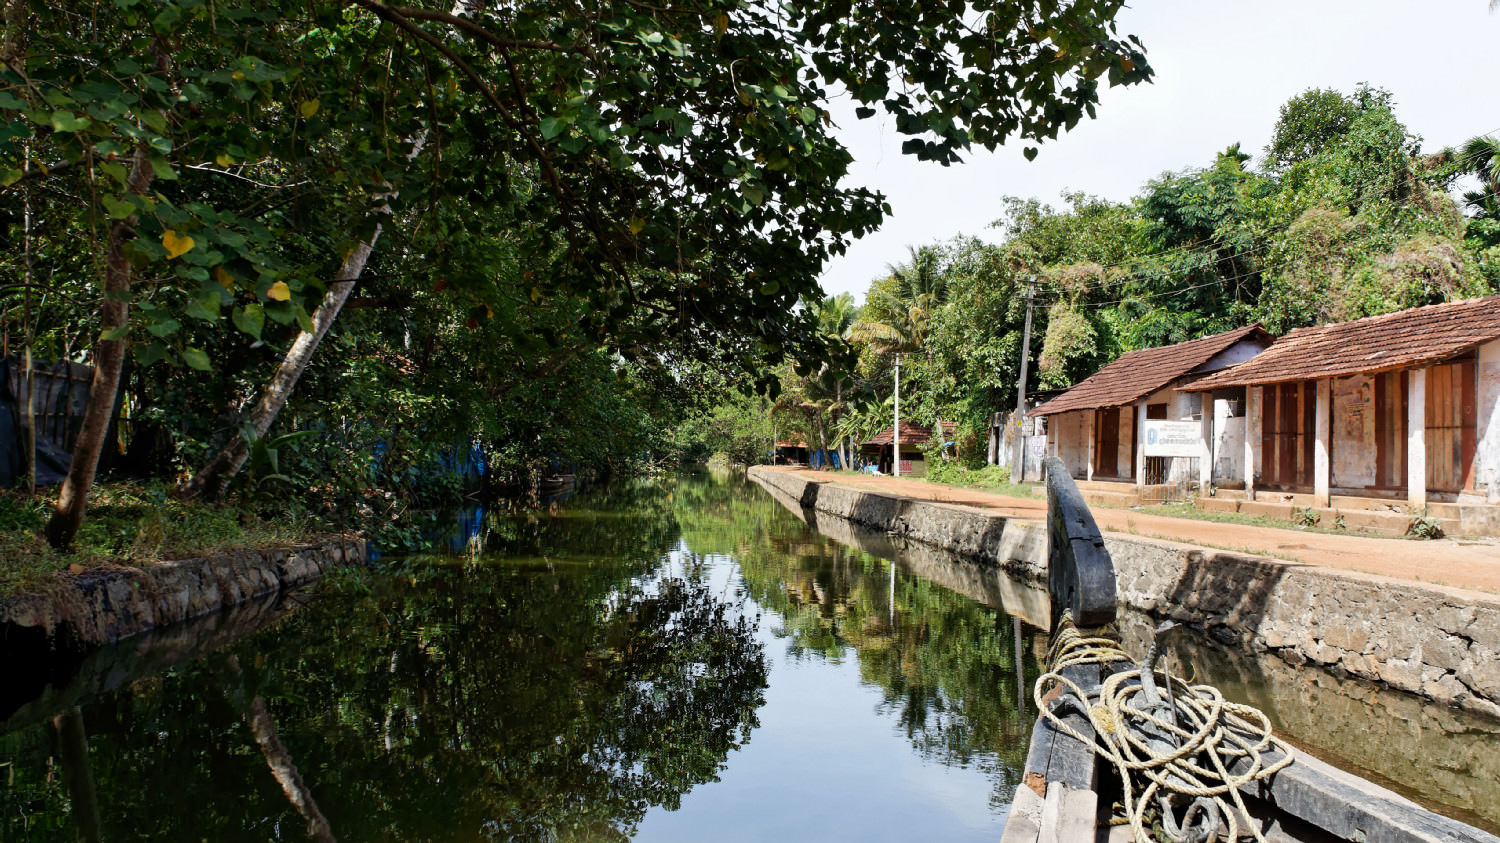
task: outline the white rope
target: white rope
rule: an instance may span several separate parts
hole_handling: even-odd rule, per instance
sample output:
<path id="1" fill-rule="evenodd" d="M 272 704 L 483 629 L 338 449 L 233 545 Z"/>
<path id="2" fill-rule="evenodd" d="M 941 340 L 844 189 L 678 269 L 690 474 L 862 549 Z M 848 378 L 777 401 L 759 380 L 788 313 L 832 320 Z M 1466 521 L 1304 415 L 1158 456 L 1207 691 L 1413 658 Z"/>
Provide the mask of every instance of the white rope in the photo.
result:
<path id="1" fill-rule="evenodd" d="M 1265 843 L 1265 838 L 1251 822 L 1238 787 L 1275 773 L 1293 762 L 1293 748 L 1271 734 L 1269 719 L 1255 707 L 1229 702 L 1211 685 L 1189 685 L 1160 671 L 1138 668 L 1113 639 L 1083 636 L 1066 616 L 1049 653 L 1049 670 L 1035 683 L 1034 698 L 1039 711 L 1058 730 L 1094 747 L 1097 754 L 1113 763 L 1123 783 L 1125 813 L 1137 843 L 1153 843 L 1146 826 L 1146 814 L 1153 805 L 1159 806 L 1166 838 L 1177 843 L 1217 839 L 1221 823 L 1227 822 L 1228 840 L 1238 839 L 1242 817 L 1255 840 Z M 1093 695 L 1060 674 L 1072 665 L 1094 665 L 1103 668 L 1121 663 L 1132 666 L 1110 672 Z M 1056 711 L 1071 708 L 1085 714 L 1097 736 L 1093 742 L 1064 722 Z M 1247 770 L 1231 776 L 1227 769 L 1243 758 L 1251 759 Z M 1157 648 L 1154 643 L 1145 664 L 1153 667 Z M 1268 750 L 1275 750 L 1281 756 L 1267 764 Z M 1157 692 L 1158 682 L 1166 687 L 1165 699 Z"/>

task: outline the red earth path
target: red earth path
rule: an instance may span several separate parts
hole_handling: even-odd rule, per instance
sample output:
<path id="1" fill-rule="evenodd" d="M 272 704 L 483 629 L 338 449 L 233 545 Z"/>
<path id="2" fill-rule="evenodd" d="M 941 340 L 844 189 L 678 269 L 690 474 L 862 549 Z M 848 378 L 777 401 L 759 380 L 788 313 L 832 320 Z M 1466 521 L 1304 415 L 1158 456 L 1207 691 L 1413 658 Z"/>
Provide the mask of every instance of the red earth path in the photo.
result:
<path id="1" fill-rule="evenodd" d="M 1101 530 L 1110 533 L 1141 536 L 1268 557 L 1296 563 L 1342 569 L 1367 575 L 1500 594 L 1500 539 L 1456 539 L 1420 540 L 1337 534 L 1195 520 L 1115 508 L 1095 507 L 1091 508 Z M 778 467 L 772 470 L 797 473 L 813 480 L 919 499 L 960 505 L 1019 518 L 1043 521 L 1046 515 L 1046 500 L 1009 496 L 975 489 L 941 485 L 917 479 L 869 475 L 835 474 L 794 467 Z"/>

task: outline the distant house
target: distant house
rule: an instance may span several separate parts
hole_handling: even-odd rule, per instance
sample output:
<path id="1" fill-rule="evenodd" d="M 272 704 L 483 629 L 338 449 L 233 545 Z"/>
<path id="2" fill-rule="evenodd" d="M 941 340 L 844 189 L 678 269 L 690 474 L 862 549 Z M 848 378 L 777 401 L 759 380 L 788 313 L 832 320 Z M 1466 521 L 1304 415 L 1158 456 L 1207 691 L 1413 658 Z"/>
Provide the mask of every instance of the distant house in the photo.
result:
<path id="1" fill-rule="evenodd" d="M 924 476 L 926 472 L 925 456 L 921 448 L 933 438 L 930 427 L 904 420 L 900 424 L 900 473 L 904 476 Z M 867 463 L 877 465 L 881 473 L 891 473 L 894 449 L 895 431 L 893 427 L 884 430 L 861 443 L 861 456 Z M 944 442 L 953 441 L 957 426 L 955 422 L 940 421 Z"/>
<path id="2" fill-rule="evenodd" d="M 1129 481 L 1138 487 L 1166 483 L 1175 465 L 1165 457 L 1148 458 L 1147 431 L 1150 420 L 1197 423 L 1194 439 L 1199 464 L 1192 482 L 1228 484 L 1243 483 L 1244 389 L 1225 388 L 1210 394 L 1186 389 L 1194 381 L 1253 359 L 1272 344 L 1272 336 L 1256 324 L 1196 340 L 1128 353 L 1063 393 L 1028 412 L 1029 416 L 1047 418 L 1048 451 L 1060 458 L 1075 478 Z M 1176 465 L 1178 474 L 1188 469 Z"/>
<path id="3" fill-rule="evenodd" d="M 804 465 L 808 463 L 809 449 L 804 441 L 776 441 L 773 462 L 780 464 Z"/>
<path id="4" fill-rule="evenodd" d="M 1248 433 L 1245 444 L 1251 494 L 1258 488 L 1313 494 L 1313 505 L 1327 507 L 1333 494 L 1400 499 L 1419 509 L 1431 501 L 1500 500 L 1500 295 L 1415 308 L 1349 322 L 1297 329 L 1277 340 L 1267 351 L 1233 368 L 1194 383 L 1190 388 L 1218 395 L 1224 390 L 1246 390 Z"/>

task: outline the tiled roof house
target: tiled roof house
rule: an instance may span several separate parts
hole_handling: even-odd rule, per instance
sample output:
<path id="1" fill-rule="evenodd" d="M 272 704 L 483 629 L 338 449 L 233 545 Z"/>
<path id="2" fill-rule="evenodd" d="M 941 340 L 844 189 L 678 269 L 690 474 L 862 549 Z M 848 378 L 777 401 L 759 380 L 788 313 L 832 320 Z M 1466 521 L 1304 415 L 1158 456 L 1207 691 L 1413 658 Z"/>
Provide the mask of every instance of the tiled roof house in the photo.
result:
<path id="1" fill-rule="evenodd" d="M 1331 494 L 1354 494 L 1403 499 L 1415 507 L 1425 507 L 1428 501 L 1483 497 L 1500 503 L 1500 295 L 1425 306 L 1352 321 L 1293 330 L 1253 359 L 1190 385 L 1193 390 L 1247 389 L 1247 451 L 1252 457 L 1251 487 L 1313 492 L 1315 503 L 1326 506 Z"/>
<path id="2" fill-rule="evenodd" d="M 1133 480 L 1142 485 L 1147 467 L 1141 445 L 1147 420 L 1197 421 L 1206 412 L 1199 394 L 1181 388 L 1193 380 L 1254 358 L 1272 343 L 1272 336 L 1257 324 L 1186 342 L 1128 353 L 1061 394 L 1030 411 L 1029 416 L 1048 416 L 1048 447 L 1076 477 Z M 1225 472 L 1235 471 L 1232 457 L 1222 467 Z"/>

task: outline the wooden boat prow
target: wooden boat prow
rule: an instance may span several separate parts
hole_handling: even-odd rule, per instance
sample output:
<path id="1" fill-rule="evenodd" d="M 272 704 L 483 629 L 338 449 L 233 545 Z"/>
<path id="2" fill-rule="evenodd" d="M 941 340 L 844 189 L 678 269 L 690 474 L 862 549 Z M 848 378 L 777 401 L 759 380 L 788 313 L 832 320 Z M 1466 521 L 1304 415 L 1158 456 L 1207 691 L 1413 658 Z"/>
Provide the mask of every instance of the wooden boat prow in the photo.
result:
<path id="1" fill-rule="evenodd" d="M 1268 841 L 1391 843 L 1500 843 L 1500 837 L 1435 813 L 1387 789 L 1299 752 L 1288 767 L 1238 788 L 1258 831 Z M 1078 843 L 1134 840 L 1130 825 L 1109 825 L 1110 804 L 1101 804 L 1101 792 L 1110 793 L 1116 769 L 1095 753 L 1091 721 L 1080 712 L 1067 707 L 1057 715 L 1087 743 L 1059 730 L 1045 715 L 1037 718 L 1024 771 L 1000 843 Z M 1054 457 L 1047 461 L 1049 543 L 1048 576 L 1055 625 L 1065 609 L 1084 626 L 1101 626 L 1114 619 L 1115 585 L 1113 566 L 1091 513 L 1062 463 Z M 1062 676 L 1084 689 L 1098 689 L 1108 668 L 1093 664 L 1075 664 L 1062 668 Z"/>

